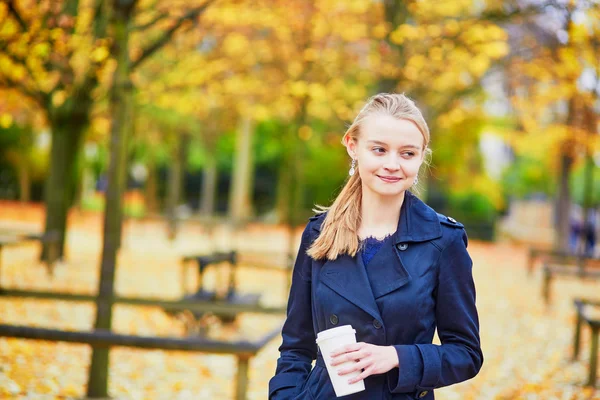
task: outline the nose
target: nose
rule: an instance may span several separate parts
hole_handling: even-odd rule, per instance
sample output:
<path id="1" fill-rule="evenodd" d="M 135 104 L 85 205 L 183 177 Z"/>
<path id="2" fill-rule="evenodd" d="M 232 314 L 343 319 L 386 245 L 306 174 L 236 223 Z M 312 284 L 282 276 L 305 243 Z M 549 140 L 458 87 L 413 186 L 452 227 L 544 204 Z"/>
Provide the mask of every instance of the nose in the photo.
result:
<path id="1" fill-rule="evenodd" d="M 389 171 L 398 171 L 400 168 L 400 160 L 398 156 L 394 155 L 389 155 L 384 165 L 384 169 L 388 170 Z"/>

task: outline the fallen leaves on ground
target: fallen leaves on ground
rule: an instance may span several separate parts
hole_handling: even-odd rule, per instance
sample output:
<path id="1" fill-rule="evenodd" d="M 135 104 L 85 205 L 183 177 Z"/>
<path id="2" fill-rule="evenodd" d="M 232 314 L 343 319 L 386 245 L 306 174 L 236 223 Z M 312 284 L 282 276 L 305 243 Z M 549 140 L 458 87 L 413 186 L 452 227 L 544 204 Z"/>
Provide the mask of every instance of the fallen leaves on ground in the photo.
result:
<path id="1" fill-rule="evenodd" d="M 526 247 L 505 243 L 489 244 L 473 241 L 469 247 L 473 260 L 485 363 L 478 376 L 470 381 L 436 390 L 436 400 L 498 399 L 553 400 L 600 399 L 600 390 L 582 387 L 588 376 L 590 332 L 584 328 L 580 360 L 570 362 L 575 318 L 572 300 L 575 296 L 600 298 L 599 283 L 559 278 L 553 282 L 553 304 L 546 308 L 541 299 L 541 276 L 538 268 L 530 278 L 526 273 Z M 119 295 L 176 299 L 182 295 L 181 269 L 179 258 L 183 255 L 226 249 L 232 245 L 255 251 L 285 251 L 287 242 L 286 229 L 254 226 L 234 235 L 225 227 L 217 228 L 210 234 L 197 223 L 189 223 L 182 227 L 176 242 L 167 242 L 165 226 L 159 221 L 129 221 L 125 224 L 123 247 L 119 257 L 115 288 Z M 175 351 L 143 350 L 116 347 L 111 350 L 109 392 L 115 399 L 233 399 L 237 360 L 233 356 Z M 79 399 L 84 397 L 91 351 L 87 345 L 0 338 L 0 398 L 33 399 Z M 4 248 L 0 282 L 4 287 L 64 291 L 76 293 L 94 293 L 98 282 L 101 225 L 99 216 L 90 214 L 71 215 L 67 261 L 56 266 L 53 277 L 48 276 L 46 268 L 37 262 L 39 246 L 32 244 Z M 86 331 L 93 327 L 94 311 L 92 304 L 5 298 L 0 298 L 0 323 Z M 138 335 L 182 337 L 185 333 L 184 322 L 152 307 L 115 306 L 112 326 L 115 332 Z M 237 279 L 242 292 L 261 292 L 263 305 L 282 305 L 286 299 L 286 276 L 284 272 L 241 268 Z M 283 317 L 248 314 L 239 316 L 233 326 L 212 321 L 208 337 L 224 340 L 257 339 L 282 323 Z M 250 362 L 248 400 L 266 399 L 269 380 L 275 369 L 280 336 L 267 344 Z M 35 208 L 16 213 L 0 209 L 0 228 L 41 229 L 42 213 Z M 204 284 L 213 289 L 226 283 L 227 275 L 208 270 Z M 188 288 L 193 286 L 194 273 L 191 267 L 186 276 Z"/>

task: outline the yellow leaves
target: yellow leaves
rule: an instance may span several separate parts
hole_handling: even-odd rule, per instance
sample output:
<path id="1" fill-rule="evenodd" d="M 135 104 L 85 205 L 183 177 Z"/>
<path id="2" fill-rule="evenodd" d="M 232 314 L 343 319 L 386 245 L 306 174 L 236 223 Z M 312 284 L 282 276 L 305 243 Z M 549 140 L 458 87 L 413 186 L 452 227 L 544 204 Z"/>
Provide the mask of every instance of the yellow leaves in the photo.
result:
<path id="1" fill-rule="evenodd" d="M 433 24 L 426 27 L 426 29 L 427 35 L 434 38 L 440 36 L 440 35 L 442 32 L 442 28 L 437 24 Z"/>
<path id="2" fill-rule="evenodd" d="M 330 31 L 330 25 L 324 16 L 317 16 L 313 22 L 313 26 L 312 33 L 313 37 L 317 40 L 319 40 L 327 36 Z"/>
<path id="3" fill-rule="evenodd" d="M 51 49 L 49 44 L 44 42 L 45 43 L 38 43 L 33 46 L 32 51 L 33 54 L 39 57 L 46 58 L 49 54 Z"/>
<path id="4" fill-rule="evenodd" d="M 7 16 L 8 12 L 8 5 L 3 2 L 1 3 L 0 4 L 0 24 L 1 26 L 4 22 Z"/>
<path id="5" fill-rule="evenodd" d="M 447 22 L 444 25 L 443 31 L 446 36 L 450 36 L 452 37 L 456 35 L 460 32 L 460 26 L 457 20 L 452 19 Z"/>
<path id="6" fill-rule="evenodd" d="M 13 35 L 18 32 L 18 28 L 16 24 L 16 23 L 11 20 L 2 21 L 2 24 L 0 24 L 0 37 L 4 36 L 5 37 L 9 37 Z"/>
<path id="7" fill-rule="evenodd" d="M 569 40 L 574 44 L 581 44 L 587 41 L 589 36 L 588 30 L 586 26 L 582 24 L 573 24 L 569 32 Z"/>
<path id="8" fill-rule="evenodd" d="M 578 59 L 578 53 L 576 49 L 571 47 L 564 47 L 558 50 L 559 57 L 561 61 L 556 70 L 559 77 L 569 78 L 573 79 L 579 76 L 582 67 Z"/>
<path id="9" fill-rule="evenodd" d="M 12 115 L 4 113 L 2 114 L 0 114 L 0 127 L 4 128 L 5 129 L 9 128 L 12 124 L 13 123 L 13 119 Z"/>
<path id="10" fill-rule="evenodd" d="M 308 93 L 311 98 L 317 101 L 322 101 L 327 97 L 327 93 L 325 88 L 322 84 L 316 83 L 311 83 L 308 88 Z"/>
<path id="11" fill-rule="evenodd" d="M 453 108 L 452 110 L 440 116 L 437 121 L 441 129 L 448 129 L 459 124 L 465 120 L 466 115 L 463 109 L 457 108 Z"/>
<path id="12" fill-rule="evenodd" d="M 225 40 L 223 46 L 225 52 L 228 56 L 235 57 L 245 53 L 248 50 L 249 44 L 247 37 L 239 33 L 234 32 L 228 35 Z"/>
<path id="13" fill-rule="evenodd" d="M 313 101 L 308 104 L 307 108 L 307 112 L 311 117 L 323 120 L 328 120 L 332 117 L 333 113 L 331 107 L 327 104 L 321 102 Z"/>
<path id="14" fill-rule="evenodd" d="M 301 63 L 297 61 L 293 61 L 288 64 L 287 68 L 287 72 L 291 78 L 297 78 L 302 73 L 303 67 Z"/>
<path id="15" fill-rule="evenodd" d="M 427 58 L 422 54 L 416 54 L 409 59 L 407 63 L 407 70 L 413 70 L 415 75 L 419 73 L 426 65 L 428 62 Z M 412 81 L 412 78 L 408 78 L 411 79 Z"/>
<path id="16" fill-rule="evenodd" d="M 305 61 L 313 61 L 317 60 L 318 56 L 318 53 L 316 49 L 312 48 L 309 48 L 305 50 L 303 55 Z"/>
<path id="17" fill-rule="evenodd" d="M 91 57 L 95 62 L 99 63 L 105 60 L 110 54 L 108 48 L 104 46 L 100 46 L 95 48 L 92 52 Z"/>
<path id="18" fill-rule="evenodd" d="M 384 39 L 387 34 L 389 30 L 388 24 L 384 23 L 379 23 L 372 28 L 371 32 L 371 36 L 375 38 L 376 39 Z"/>
<path id="19" fill-rule="evenodd" d="M 486 72 L 490 65 L 490 59 L 484 54 L 477 54 L 471 61 L 469 64 L 469 71 L 476 77 L 482 76 Z"/>
<path id="20" fill-rule="evenodd" d="M 547 158 L 550 153 L 561 143 L 570 136 L 569 130 L 566 126 L 559 124 L 553 124 L 540 128 L 536 120 L 530 116 L 523 116 L 523 124 L 526 134 L 520 131 L 509 134 L 506 138 L 510 143 L 516 154 L 528 156 L 541 159 Z"/>
<path id="21" fill-rule="evenodd" d="M 417 14 L 426 18 L 436 18 L 440 19 L 443 18 L 461 16 L 469 13 L 474 4 L 470 1 L 464 0 L 439 0 L 435 1 L 423 1 L 415 2 L 414 11 Z"/>
<path id="22" fill-rule="evenodd" d="M 469 181 L 469 186 L 471 190 L 484 196 L 489 199 L 492 204 L 496 210 L 501 210 L 504 206 L 504 200 L 502 192 L 501 184 L 497 181 L 492 179 L 486 175 L 478 175 Z"/>
<path id="23" fill-rule="evenodd" d="M 60 90 L 55 92 L 52 96 L 52 104 L 56 107 L 60 107 L 65 101 L 67 97 L 67 95 L 65 91 L 64 90 Z"/>
<path id="24" fill-rule="evenodd" d="M 292 96 L 299 97 L 303 97 L 307 95 L 308 91 L 308 87 L 307 82 L 303 81 L 294 81 L 296 82 L 291 82 L 289 86 L 289 92 Z"/>
<path id="25" fill-rule="evenodd" d="M 348 6 L 350 12 L 358 14 L 362 14 L 366 12 L 371 5 L 370 2 L 362 0 L 353 0 L 349 1 L 345 0 Z"/>
<path id="26" fill-rule="evenodd" d="M 313 135 L 313 131 L 311 127 L 307 125 L 304 125 L 299 128 L 298 133 L 299 138 L 304 141 L 308 141 Z"/>
<path id="27" fill-rule="evenodd" d="M 254 106 L 252 111 L 253 119 L 257 121 L 262 121 L 267 120 L 272 117 L 268 107 L 259 104 Z"/>
<path id="28" fill-rule="evenodd" d="M 342 38 L 343 39 L 349 42 L 353 42 L 363 38 L 367 37 L 367 31 L 368 33 L 367 26 L 363 23 L 358 23 L 358 22 L 350 26 L 345 27 L 340 33 Z"/>
<path id="29" fill-rule="evenodd" d="M 110 130 L 111 122 L 109 118 L 103 117 L 97 117 L 92 119 L 91 124 L 91 130 L 93 135 L 98 138 L 104 138 L 108 136 Z"/>
<path id="30" fill-rule="evenodd" d="M 496 41 L 498 42 L 493 42 L 485 45 L 483 48 L 484 53 L 493 59 L 497 59 L 501 58 L 505 56 L 509 53 L 510 49 L 508 43 L 504 42 Z"/>
<path id="31" fill-rule="evenodd" d="M 415 26 L 407 24 L 404 24 L 397 27 L 390 35 L 390 40 L 394 43 L 399 45 L 403 43 L 404 41 L 409 40 L 414 40 L 420 37 L 421 33 L 419 28 Z"/>
<path id="32" fill-rule="evenodd" d="M 435 47 L 429 50 L 429 60 L 436 62 L 439 62 L 443 60 L 444 56 L 444 52 L 441 48 L 437 47 Z"/>

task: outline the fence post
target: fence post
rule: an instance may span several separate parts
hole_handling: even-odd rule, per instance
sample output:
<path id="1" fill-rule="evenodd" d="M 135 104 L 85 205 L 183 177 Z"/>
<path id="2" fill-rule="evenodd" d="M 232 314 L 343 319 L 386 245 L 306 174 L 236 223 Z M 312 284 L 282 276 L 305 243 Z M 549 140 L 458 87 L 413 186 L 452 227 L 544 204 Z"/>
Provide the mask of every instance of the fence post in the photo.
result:
<path id="1" fill-rule="evenodd" d="M 576 324 L 574 338 L 573 361 L 577 360 L 579 355 L 580 349 L 581 326 L 583 321 L 582 314 L 582 309 L 581 311 L 582 304 L 579 303 L 579 301 L 576 301 Z"/>
<path id="2" fill-rule="evenodd" d="M 551 278 L 552 272 L 550 271 L 550 267 L 546 264 L 544 264 L 543 267 L 543 282 L 542 293 L 545 304 L 548 305 L 550 302 L 550 287 L 552 276 Z"/>
<path id="3" fill-rule="evenodd" d="M 595 387 L 597 375 L 598 348 L 598 341 L 599 331 L 600 327 L 596 326 L 591 326 L 591 345 L 589 377 L 587 384 L 587 386 Z"/>
<path id="4" fill-rule="evenodd" d="M 239 354 L 238 357 L 237 379 L 236 383 L 236 387 L 235 400 L 246 400 L 247 398 L 248 379 L 249 361 L 252 355 L 248 354 Z"/>
<path id="5" fill-rule="evenodd" d="M 535 259 L 536 255 L 536 251 L 534 248 L 530 248 L 529 251 L 527 267 L 527 275 L 530 276 L 532 275 Z"/>

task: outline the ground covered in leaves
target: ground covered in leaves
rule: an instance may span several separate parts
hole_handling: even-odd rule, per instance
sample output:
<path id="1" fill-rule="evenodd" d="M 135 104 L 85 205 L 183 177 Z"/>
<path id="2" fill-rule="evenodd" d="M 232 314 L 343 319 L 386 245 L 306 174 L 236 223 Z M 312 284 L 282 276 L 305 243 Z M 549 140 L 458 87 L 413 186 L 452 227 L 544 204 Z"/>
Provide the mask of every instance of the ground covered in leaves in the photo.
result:
<path id="1" fill-rule="evenodd" d="M 541 277 L 538 267 L 530 278 L 525 271 L 527 247 L 508 243 L 490 244 L 472 241 L 469 248 L 473 258 L 485 362 L 480 374 L 473 380 L 436 391 L 436 398 L 441 400 L 488 399 L 506 400 L 511 399 L 600 399 L 600 391 L 584 387 L 589 365 L 589 330 L 584 330 L 580 361 L 571 362 L 574 315 L 572 301 L 573 296 L 600 297 L 599 284 L 558 278 L 553 286 L 553 304 L 545 308 L 540 295 Z M 182 295 L 182 280 L 179 259 L 182 255 L 229 248 L 232 244 L 239 248 L 260 252 L 286 248 L 287 236 L 282 228 L 252 226 L 235 234 L 221 226 L 209 234 L 199 223 L 187 223 L 174 242 L 168 242 L 163 221 L 127 221 L 125 228 L 115 287 L 119 295 L 176 299 Z M 109 394 L 116 399 L 232 399 L 236 370 L 236 358 L 230 356 L 168 351 L 115 348 L 111 351 Z M 0 338 L 0 399 L 80 399 L 84 397 L 91 352 L 87 345 Z M 39 248 L 35 243 L 3 249 L 0 280 L 2 287 L 92 293 L 96 291 L 101 245 L 101 218 L 97 215 L 73 213 L 70 218 L 67 260 L 57 265 L 51 278 L 44 266 L 37 262 Z M 91 330 L 95 313 L 91 304 L 0 298 L 0 323 L 74 330 Z M 159 309 L 148 307 L 116 306 L 112 328 L 119 333 L 154 336 L 185 336 L 184 321 L 172 318 Z M 283 316 L 240 315 L 232 327 L 212 321 L 207 335 L 223 340 L 256 339 L 281 326 Z M 242 292 L 261 292 L 264 305 L 281 305 L 286 297 L 286 275 L 279 271 L 257 271 L 241 268 L 238 281 Z M 274 371 L 281 338 L 277 336 L 250 363 L 249 400 L 261 400 L 267 397 L 268 382 Z M 40 230 L 44 215 L 39 208 L 0 203 L 0 229 Z M 226 282 L 227 276 L 212 271 L 207 274 L 205 285 L 218 289 Z M 191 270 L 186 278 L 190 287 L 195 283 Z"/>

